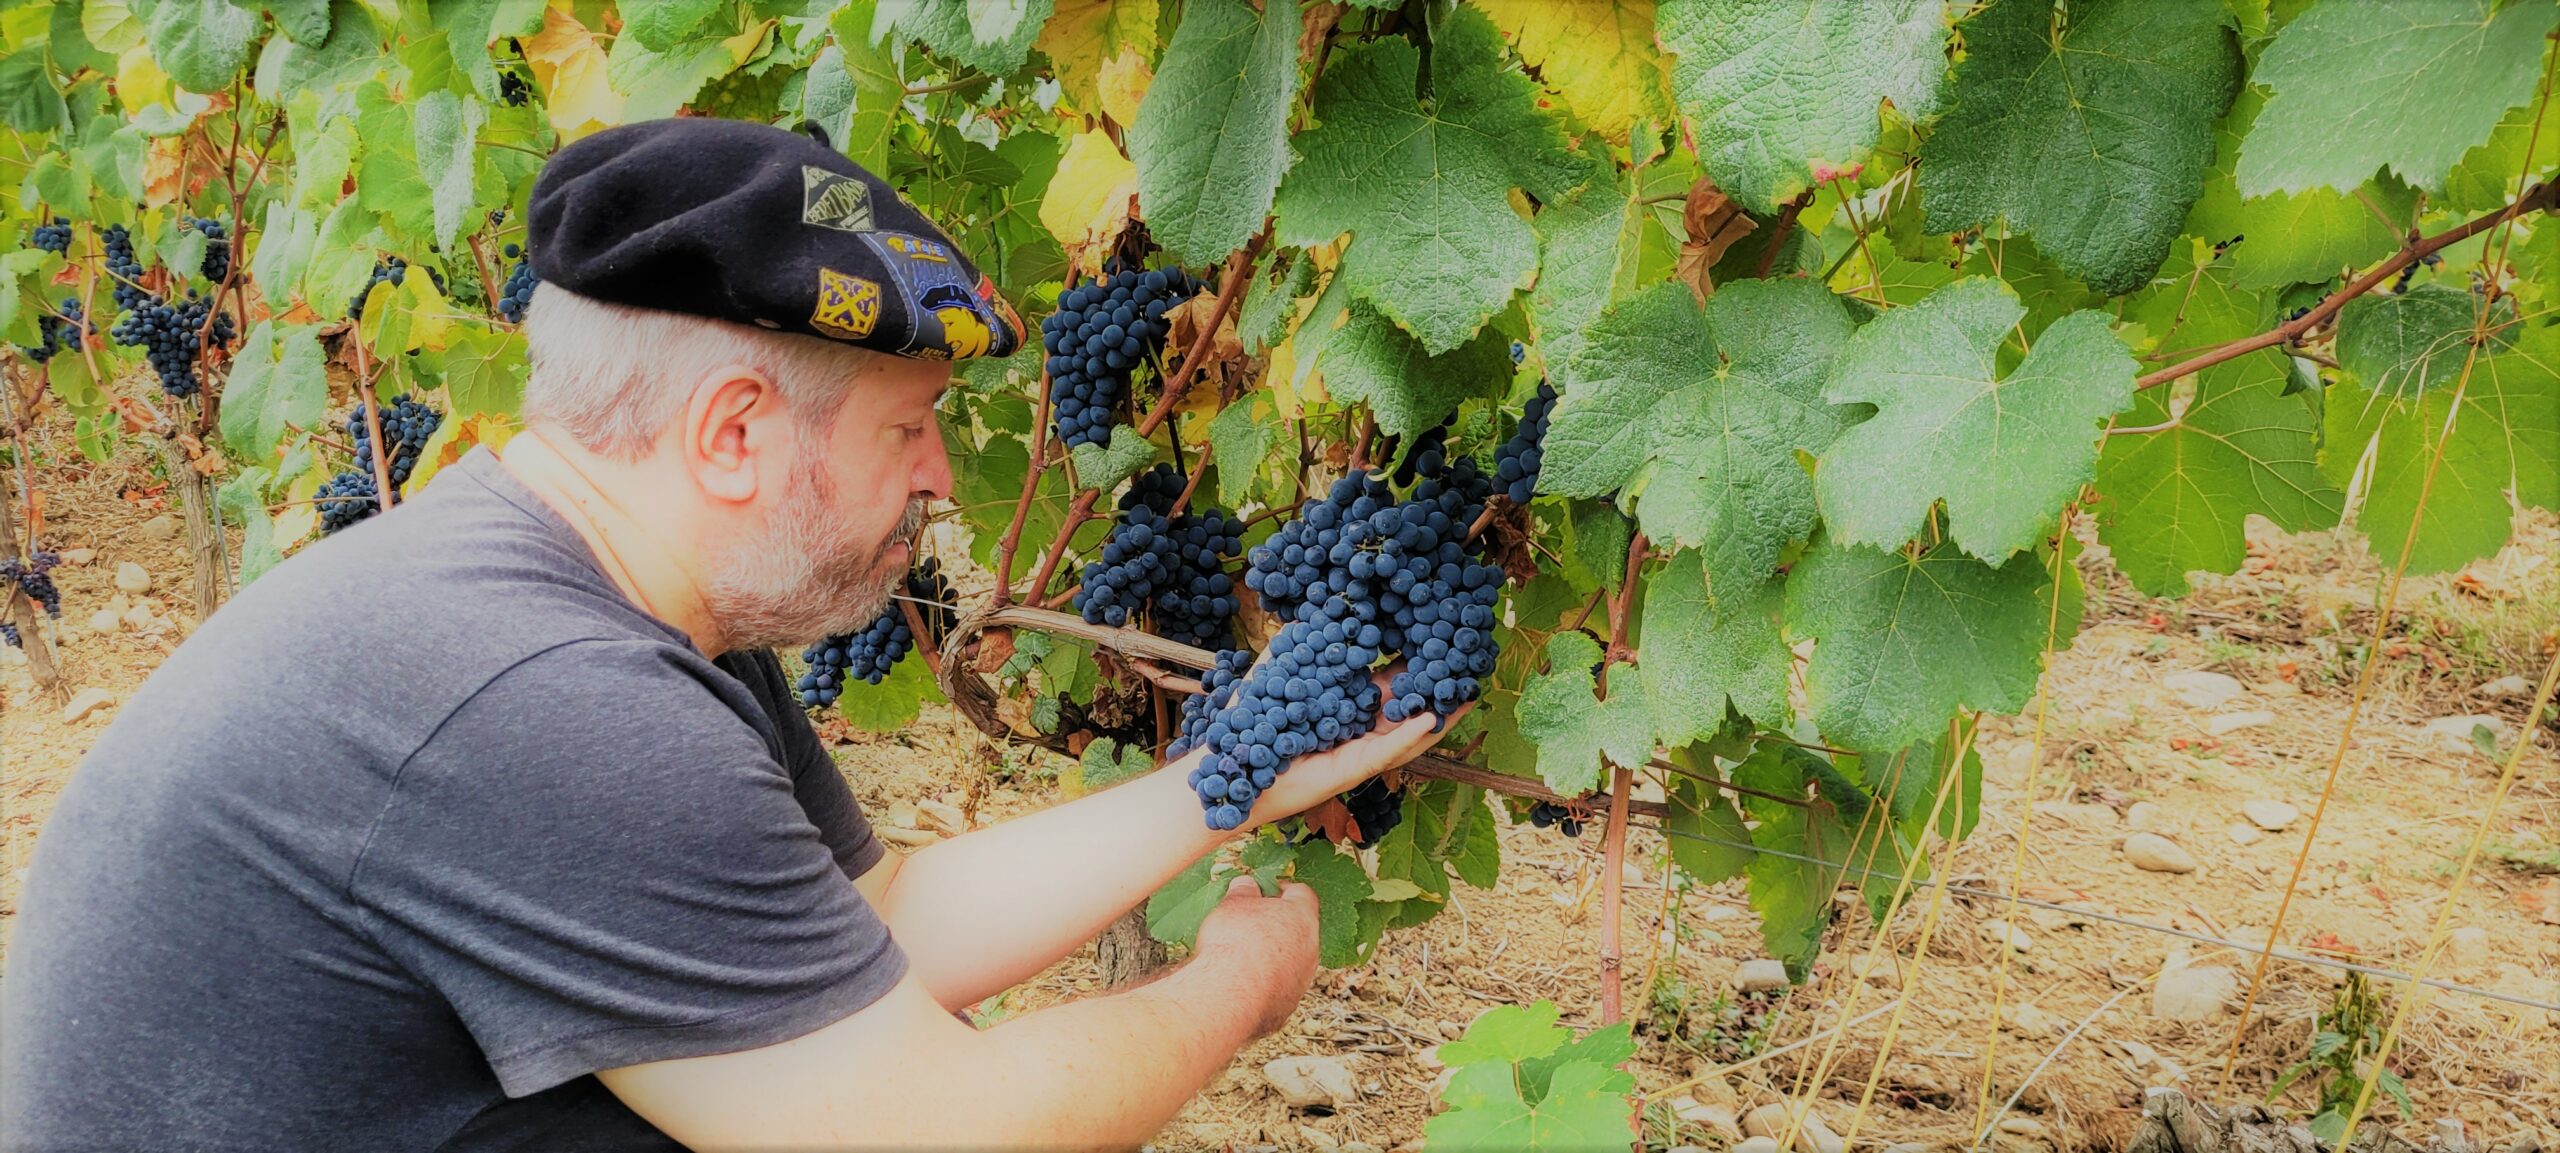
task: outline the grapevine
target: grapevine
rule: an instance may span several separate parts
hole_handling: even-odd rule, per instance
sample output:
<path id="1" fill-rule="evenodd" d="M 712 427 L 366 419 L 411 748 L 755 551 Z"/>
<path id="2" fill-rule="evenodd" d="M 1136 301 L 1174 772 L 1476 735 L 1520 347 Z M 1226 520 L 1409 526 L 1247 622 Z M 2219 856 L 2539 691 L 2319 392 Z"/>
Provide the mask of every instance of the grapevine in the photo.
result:
<path id="1" fill-rule="evenodd" d="M 323 484 L 317 494 L 323 533 L 335 533 L 381 511 L 373 443 L 361 405 L 344 419 L 341 426 L 353 450 L 354 464 Z M 393 447 L 386 464 L 397 504 L 397 490 L 409 481 L 425 446 L 442 424 L 442 415 L 422 402 L 402 394 L 381 410 L 378 417 L 384 437 Z"/>
<path id="2" fill-rule="evenodd" d="M 31 248 L 60 255 L 67 254 L 72 238 L 72 225 L 67 219 L 55 217 L 31 230 L 28 243 Z"/>
<path id="3" fill-rule="evenodd" d="M 1116 272 L 1106 280 L 1067 290 L 1059 299 L 1059 308 L 1043 325 L 1043 347 L 1047 354 L 1052 412 L 1058 438 L 1069 446 L 1106 443 L 1127 393 L 1131 372 L 1158 354 L 1170 329 L 1164 313 L 1201 288 L 1182 268 L 1144 270 L 1132 266 Z"/>
<path id="4" fill-rule="evenodd" d="M 52 571 L 60 562 L 59 553 L 38 549 L 28 559 L 10 558 L 0 561 L 0 582 L 12 583 L 50 616 L 57 619 L 61 617 L 60 592 L 51 575 Z"/>
<path id="5" fill-rule="evenodd" d="M 794 685 L 803 706 L 818 709 L 835 704 L 849 679 L 877 685 L 915 648 L 917 639 L 902 604 L 894 599 L 874 620 L 856 631 L 827 637 L 809 646 L 801 655 L 808 668 Z M 952 618 L 953 591 L 934 558 L 927 558 L 908 572 L 901 585 L 902 595 L 918 607 L 931 637 L 948 631 Z"/>

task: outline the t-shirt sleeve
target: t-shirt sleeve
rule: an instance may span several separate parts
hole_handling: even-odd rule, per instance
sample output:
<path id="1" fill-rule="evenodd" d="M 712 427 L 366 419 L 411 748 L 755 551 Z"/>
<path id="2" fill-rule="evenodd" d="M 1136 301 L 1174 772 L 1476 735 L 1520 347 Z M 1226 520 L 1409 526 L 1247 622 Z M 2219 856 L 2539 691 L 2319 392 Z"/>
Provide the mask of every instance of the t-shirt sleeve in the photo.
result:
<path id="1" fill-rule="evenodd" d="M 738 710 L 752 707 L 735 680 L 689 652 L 647 642 L 587 641 L 550 650 L 515 666 L 471 697 L 403 767 L 349 884 L 368 928 L 391 956 L 449 1002 L 511 1096 L 523 1096 L 605 1068 L 754 1048 L 798 1037 L 870 1005 L 905 975 L 906 959 L 854 886 L 760 731 Z"/>
<path id="2" fill-rule="evenodd" d="M 847 876 L 857 878 L 879 863 L 886 850 L 796 698 L 778 658 L 767 649 L 726 655 L 717 662 L 746 684 L 771 715 L 799 801 Z"/>

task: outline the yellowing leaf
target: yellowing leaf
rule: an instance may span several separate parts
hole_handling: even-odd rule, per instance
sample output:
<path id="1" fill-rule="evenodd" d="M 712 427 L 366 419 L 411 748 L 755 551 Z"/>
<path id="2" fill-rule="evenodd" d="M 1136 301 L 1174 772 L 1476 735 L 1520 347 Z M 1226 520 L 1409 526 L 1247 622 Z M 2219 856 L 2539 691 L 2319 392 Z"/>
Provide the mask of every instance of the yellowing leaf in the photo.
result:
<path id="1" fill-rule="evenodd" d="M 1039 220 L 1058 241 L 1070 249 L 1111 240 L 1119 234 L 1133 210 L 1136 194 L 1136 168 L 1101 130 L 1091 130 L 1070 141 L 1040 207 Z"/>
<path id="2" fill-rule="evenodd" d="M 1578 119 L 1617 142 L 1626 142 L 1637 118 L 1666 123 L 1672 115 L 1663 58 L 1655 42 L 1655 0 L 1478 0 L 1504 35 Z"/>
<path id="3" fill-rule="evenodd" d="M 1153 74 L 1145 59 L 1133 50 L 1125 50 L 1103 66 L 1100 82 L 1101 111 L 1113 121 L 1122 125 L 1133 124 L 1140 104 L 1153 79 Z"/>
<path id="4" fill-rule="evenodd" d="M 1126 115 L 1110 111 L 1107 72 L 1115 64 L 1125 68 L 1131 63 L 1144 73 L 1147 59 L 1157 50 L 1160 0 L 1059 0 L 1053 15 L 1042 28 L 1034 46 L 1052 61 L 1057 78 L 1070 103 L 1079 109 L 1103 112 L 1122 125 L 1132 124 L 1136 99 L 1130 99 Z"/>
<path id="5" fill-rule="evenodd" d="M 573 16 L 569 0 L 554 0 L 544 11 L 542 31 L 521 40 L 524 56 L 533 70 L 550 122 L 565 143 L 621 122 L 623 97 L 612 88 L 607 75 L 607 55 L 590 31 Z"/>
<path id="6" fill-rule="evenodd" d="M 147 107 L 168 102 L 174 89 L 174 83 L 153 58 L 147 46 L 138 44 L 122 53 L 118 61 L 115 89 L 118 100 L 128 114 L 138 113 Z"/>
<path id="7" fill-rule="evenodd" d="M 144 201 L 149 207 L 158 208 L 177 201 L 183 192 L 180 177 L 185 149 L 185 137 L 174 136 L 153 139 L 146 155 Z"/>
<path id="8" fill-rule="evenodd" d="M 444 467 L 458 461 L 474 446 L 485 446 L 496 452 L 516 430 L 511 420 L 503 415 L 484 413 L 473 413 L 460 419 L 444 420 L 421 451 L 420 458 L 403 493 L 404 497 L 416 495 Z"/>
<path id="9" fill-rule="evenodd" d="M 319 508 L 312 500 L 327 475 L 323 469 L 314 467 L 297 476 L 286 491 L 287 505 L 273 517 L 272 531 L 274 544 L 279 548 L 290 547 L 311 536 L 317 528 Z"/>
<path id="10" fill-rule="evenodd" d="M 123 53 L 143 43 L 147 28 L 124 0 L 89 0 L 80 11 L 79 22 L 83 33 L 93 46 L 104 52 Z"/>

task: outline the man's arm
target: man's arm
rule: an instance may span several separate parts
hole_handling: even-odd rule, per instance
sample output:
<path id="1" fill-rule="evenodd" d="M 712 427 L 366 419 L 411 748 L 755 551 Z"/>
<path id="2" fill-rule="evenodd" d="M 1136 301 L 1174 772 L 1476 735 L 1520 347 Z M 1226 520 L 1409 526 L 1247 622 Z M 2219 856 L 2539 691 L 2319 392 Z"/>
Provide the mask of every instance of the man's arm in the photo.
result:
<path id="1" fill-rule="evenodd" d="M 1119 787 L 927 847 L 896 865 L 883 885 L 871 881 L 889 865 L 871 869 L 857 883 L 887 925 L 925 987 L 940 1004 L 954 1008 L 974 1003 L 1031 977 L 1080 945 L 1232 834 L 1208 830 L 1186 774 L 1201 754 L 1195 753 Z M 1298 758 L 1255 803 L 1253 825 L 1293 815 L 1423 751 L 1437 739 L 1437 727 L 1427 715 L 1390 725 L 1329 751 Z"/>
<path id="2" fill-rule="evenodd" d="M 598 1076 L 625 1104 L 688 1148 L 1134 1148 L 1150 1138 L 1252 1038 L 1278 1027 L 1303 994 L 1315 967 L 1316 903 L 1310 890 L 1291 884 L 1278 899 L 1266 899 L 1242 879 L 1203 925 L 1195 957 L 1163 979 L 1117 995 L 1093 998 L 1022 1016 L 980 1033 L 952 1019 L 914 973 L 869 1007 L 795 1040 L 743 1052 L 665 1061 L 603 1071 Z"/>

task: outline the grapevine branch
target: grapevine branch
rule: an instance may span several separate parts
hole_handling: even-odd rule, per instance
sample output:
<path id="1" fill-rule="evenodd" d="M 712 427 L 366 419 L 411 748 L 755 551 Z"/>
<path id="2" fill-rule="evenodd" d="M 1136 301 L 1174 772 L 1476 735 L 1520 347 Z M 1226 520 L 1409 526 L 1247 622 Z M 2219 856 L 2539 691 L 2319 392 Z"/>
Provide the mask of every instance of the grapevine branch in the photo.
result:
<path id="1" fill-rule="evenodd" d="M 1601 1011 L 1603 1024 L 1613 1024 L 1621 1018 L 1623 951 L 1621 937 L 1625 840 L 1633 773 L 1622 767 L 1612 770 L 1608 823 L 1603 839 L 1602 922 L 1600 927 Z M 1629 609 L 1638 572 L 1650 545 L 1645 534 L 1638 532 L 1629 540 L 1620 595 L 1609 603 L 1610 638 L 1607 657 L 1613 660 L 1625 655 Z M 1605 700 L 1608 663 L 1604 661 L 1597 690 Z"/>
<path id="2" fill-rule="evenodd" d="M 2550 211 L 2560 204 L 2560 182 L 2545 182 L 2534 186 L 2512 203 L 2434 236 L 2411 239 L 2391 258 L 2329 295 L 2307 312 L 2271 330 L 2222 344 L 2194 357 L 2136 378 L 2136 388 L 2151 388 L 2260 350 L 2293 342 L 2333 318 L 2347 303 L 2390 280 L 2402 269 L 2452 245 L 2533 211 Z"/>

